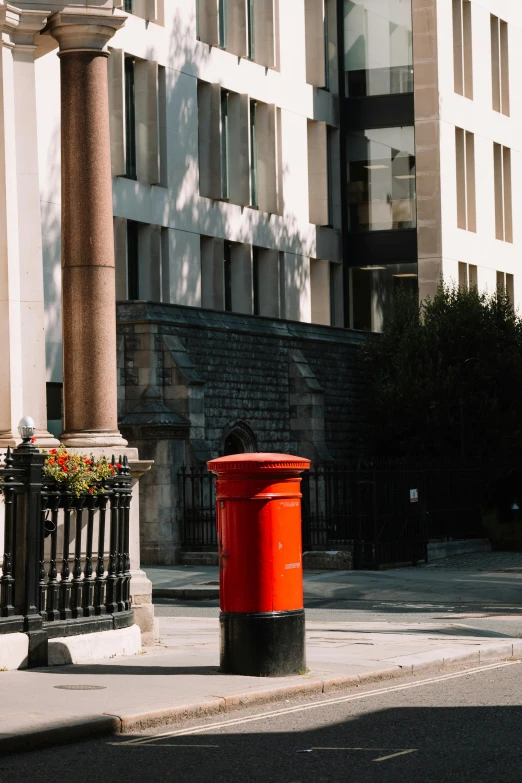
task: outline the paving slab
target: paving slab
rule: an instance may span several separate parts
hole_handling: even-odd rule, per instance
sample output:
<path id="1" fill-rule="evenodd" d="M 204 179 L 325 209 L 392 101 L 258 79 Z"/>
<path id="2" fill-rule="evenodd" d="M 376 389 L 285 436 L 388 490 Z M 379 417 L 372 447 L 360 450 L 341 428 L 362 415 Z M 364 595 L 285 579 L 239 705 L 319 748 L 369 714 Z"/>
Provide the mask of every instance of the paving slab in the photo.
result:
<path id="1" fill-rule="evenodd" d="M 311 606 L 320 601 L 339 601 L 410 602 L 413 607 L 429 603 L 481 604 L 490 605 L 499 604 L 522 605 L 522 553 L 485 552 L 450 557 L 430 565 L 394 569 L 382 571 L 320 571 L 314 570 L 304 571 L 305 602 Z M 163 566 L 159 567 L 147 567 L 147 574 L 153 585 L 153 596 L 189 600 L 204 598 L 204 590 L 210 591 L 205 598 L 219 598 L 219 568 L 215 566 Z"/>
<path id="2" fill-rule="evenodd" d="M 139 655 L 94 663 L 35 670 L 0 672 L 0 754 L 69 741 L 85 736 L 127 733 L 251 705 L 291 698 L 296 695 L 323 693 L 332 689 L 353 687 L 359 684 L 452 665 L 522 657 L 522 641 L 502 636 L 482 636 L 480 631 L 454 624 L 448 633 L 448 623 L 307 623 L 307 670 L 295 676 L 280 678 L 261 678 L 225 675 L 219 673 L 219 624 L 217 619 L 204 617 L 168 617 L 161 620 L 161 643 Z"/>

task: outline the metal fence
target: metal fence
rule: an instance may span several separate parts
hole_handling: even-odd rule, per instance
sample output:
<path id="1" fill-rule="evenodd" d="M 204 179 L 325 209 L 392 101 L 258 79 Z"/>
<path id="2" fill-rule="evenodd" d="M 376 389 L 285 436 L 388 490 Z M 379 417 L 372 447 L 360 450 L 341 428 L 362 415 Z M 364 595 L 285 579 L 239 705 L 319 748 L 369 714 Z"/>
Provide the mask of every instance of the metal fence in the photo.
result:
<path id="1" fill-rule="evenodd" d="M 205 466 L 183 466 L 178 476 L 180 481 L 181 491 L 181 533 L 182 545 L 197 550 L 213 550 L 217 548 L 217 534 L 215 516 L 215 475 L 208 472 Z"/>
<path id="2" fill-rule="evenodd" d="M 353 549 L 355 568 L 377 568 L 386 564 L 418 562 L 427 558 L 427 544 L 430 539 L 464 538 L 477 537 L 482 534 L 481 517 L 480 471 L 478 466 L 438 460 L 390 459 L 369 460 L 345 465 L 315 466 L 302 474 L 302 533 L 304 550 Z M 186 548 L 215 549 L 217 545 L 215 522 L 215 478 L 202 467 L 184 468 L 180 473 L 181 486 L 182 545 Z"/>
<path id="3" fill-rule="evenodd" d="M 29 665 L 44 665 L 47 660 L 47 642 L 49 638 L 67 636 L 125 627 L 133 624 L 133 613 L 131 609 L 129 536 L 131 493 L 130 469 L 126 458 L 120 459 L 121 469 L 115 468 L 114 476 L 104 482 L 104 493 L 76 496 L 43 475 L 45 456 L 33 449 L 21 447 L 12 451 L 8 449 L 0 466 L 0 487 L 4 509 L 3 519 L 0 523 L 0 552 L 3 556 L 0 580 L 0 634 L 23 631 L 29 635 Z"/>
<path id="4" fill-rule="evenodd" d="M 427 559 L 427 542 L 434 539 L 479 537 L 482 533 L 481 513 L 480 471 L 479 467 L 435 460 L 375 459 L 352 465 L 314 467 L 303 475 L 303 549 L 327 549 L 353 546 L 355 568 L 376 568 L 387 564 L 416 562 Z"/>

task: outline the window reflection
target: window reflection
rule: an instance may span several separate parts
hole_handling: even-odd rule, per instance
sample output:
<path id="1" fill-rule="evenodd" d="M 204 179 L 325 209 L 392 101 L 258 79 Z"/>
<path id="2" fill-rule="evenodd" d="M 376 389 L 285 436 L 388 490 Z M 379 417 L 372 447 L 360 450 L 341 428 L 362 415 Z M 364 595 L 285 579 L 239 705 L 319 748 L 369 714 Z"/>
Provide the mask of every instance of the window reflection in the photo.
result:
<path id="1" fill-rule="evenodd" d="M 413 92 L 412 43 L 412 25 L 411 0 L 344 0 L 344 22 L 346 97 L 353 97 Z"/>
<path id="2" fill-rule="evenodd" d="M 381 332 L 389 325 L 393 318 L 395 297 L 400 291 L 414 296 L 418 296 L 418 267 L 416 263 L 402 263 L 383 266 L 379 265 L 355 267 L 350 270 L 350 326 L 355 329 Z"/>
<path id="3" fill-rule="evenodd" d="M 373 231 L 412 228 L 416 226 L 415 178 L 414 130 L 412 126 L 366 130 L 362 132 L 347 133 L 349 231 Z"/>

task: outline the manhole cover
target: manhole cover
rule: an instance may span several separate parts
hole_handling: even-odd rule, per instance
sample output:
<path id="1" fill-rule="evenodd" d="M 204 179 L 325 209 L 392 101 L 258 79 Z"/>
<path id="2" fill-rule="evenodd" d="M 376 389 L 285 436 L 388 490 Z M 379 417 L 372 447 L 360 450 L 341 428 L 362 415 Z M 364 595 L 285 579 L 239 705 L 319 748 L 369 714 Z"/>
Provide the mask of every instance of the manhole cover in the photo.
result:
<path id="1" fill-rule="evenodd" d="M 87 685 L 84 684 L 80 685 L 62 685 L 54 686 L 54 688 L 58 689 L 79 691 L 84 690 L 90 691 L 91 690 L 98 690 L 105 689 L 107 686 L 93 685 Z"/>

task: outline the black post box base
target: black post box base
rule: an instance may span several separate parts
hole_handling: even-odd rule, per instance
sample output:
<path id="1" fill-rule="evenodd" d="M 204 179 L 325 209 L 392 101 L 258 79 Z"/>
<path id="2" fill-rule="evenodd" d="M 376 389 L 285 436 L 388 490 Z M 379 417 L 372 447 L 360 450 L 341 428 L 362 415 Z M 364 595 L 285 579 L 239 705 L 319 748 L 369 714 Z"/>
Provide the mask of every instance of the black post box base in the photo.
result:
<path id="1" fill-rule="evenodd" d="M 222 673 L 265 677 L 291 675 L 305 672 L 306 666 L 305 641 L 305 609 L 265 613 L 233 613 L 221 612 L 220 617 L 221 644 L 220 657 L 220 669 Z"/>

